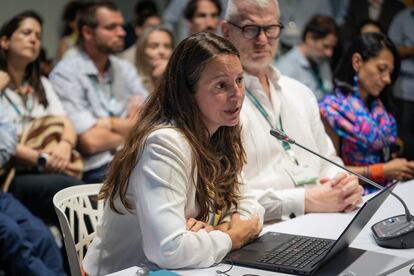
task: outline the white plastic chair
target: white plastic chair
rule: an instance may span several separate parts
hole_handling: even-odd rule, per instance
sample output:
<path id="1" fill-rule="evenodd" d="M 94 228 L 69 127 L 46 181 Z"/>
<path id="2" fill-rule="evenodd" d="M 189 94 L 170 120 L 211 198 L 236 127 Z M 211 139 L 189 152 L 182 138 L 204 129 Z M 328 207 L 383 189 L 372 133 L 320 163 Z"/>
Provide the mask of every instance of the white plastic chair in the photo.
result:
<path id="1" fill-rule="evenodd" d="M 94 238 L 97 224 L 103 212 L 103 200 L 98 201 L 97 196 L 102 184 L 85 184 L 66 188 L 56 193 L 53 199 L 54 206 L 62 229 L 65 245 L 70 267 L 71 276 L 81 276 L 81 263 L 85 255 L 87 248 Z"/>

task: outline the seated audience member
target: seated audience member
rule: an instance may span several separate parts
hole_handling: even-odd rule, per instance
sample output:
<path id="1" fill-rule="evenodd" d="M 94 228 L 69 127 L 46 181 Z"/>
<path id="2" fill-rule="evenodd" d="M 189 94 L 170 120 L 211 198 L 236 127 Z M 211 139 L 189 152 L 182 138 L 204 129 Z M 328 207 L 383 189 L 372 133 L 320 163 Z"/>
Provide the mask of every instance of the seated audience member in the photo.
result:
<path id="1" fill-rule="evenodd" d="M 387 110 L 380 98 L 399 75 L 400 59 L 394 44 L 384 35 L 380 33 L 367 33 L 362 35 L 352 43 L 339 64 L 335 72 L 335 93 L 322 99 L 319 104 L 321 113 L 332 130 L 330 131 L 332 138 L 336 142 L 339 153 L 345 163 L 350 169 L 375 181 L 383 183 L 392 179 L 405 180 L 412 179 L 414 175 L 414 162 L 399 158 L 392 159 L 392 151 L 397 139 L 397 126 L 394 118 Z M 373 189 L 367 186 L 365 190 L 369 191 Z"/>
<path id="2" fill-rule="evenodd" d="M 11 175 L 15 172 L 15 176 L 11 182 L 4 184 L 3 190 L 11 192 L 35 214 L 49 223 L 59 225 L 52 201 L 54 194 L 62 189 L 70 186 L 82 184 L 82 182 L 75 178 L 83 170 L 80 158 L 76 163 L 72 162 L 72 151 L 76 141 L 76 134 L 71 123 L 66 116 L 62 106 L 49 81 L 40 75 L 39 56 L 41 45 L 42 19 L 37 14 L 31 11 L 25 11 L 13 17 L 0 28 L 0 69 L 9 82 L 6 87 L 0 94 L 0 108 L 4 110 L 5 116 L 15 125 L 19 139 L 13 159 L 14 168 L 10 171 Z M 61 136 L 57 140 L 55 136 Z M 57 143 L 52 143 L 53 139 Z"/>
<path id="3" fill-rule="evenodd" d="M 405 9 L 395 16 L 389 29 L 389 37 L 395 44 L 402 60 L 401 65 L 401 73 L 394 86 L 394 97 L 395 102 L 398 128 L 399 135 L 404 144 L 404 151 L 403 155 L 410 160 L 414 160 L 414 129 L 413 125 L 414 119 L 414 19 L 414 7 Z"/>
<path id="4" fill-rule="evenodd" d="M 333 88 L 332 81 L 332 75 L 330 65 L 330 58 L 332 57 L 334 49 L 338 40 L 338 29 L 333 18 L 319 15 L 313 17 L 306 25 L 302 37 L 302 42 L 284 55 L 278 61 L 277 66 L 281 73 L 287 76 L 297 80 L 310 88 L 315 94 L 318 99 L 331 92 Z"/>
<path id="5" fill-rule="evenodd" d="M 288 50 L 297 45 L 301 42 L 301 37 L 305 28 L 306 23 L 315 15 L 322 15 L 332 17 L 334 17 L 333 4 L 334 1 L 330 0 L 314 0 L 310 1 L 306 0 L 279 0 L 278 2 L 279 8 L 281 12 L 279 20 L 285 27 L 280 36 L 281 47 L 279 49 L 282 55 Z M 347 0 L 340 0 L 343 1 Z"/>
<path id="6" fill-rule="evenodd" d="M 219 0 L 189 0 L 184 10 L 184 16 L 186 20 L 189 32 L 190 35 L 198 32 L 207 31 L 211 32 L 216 33 L 219 25 L 220 21 L 219 17 L 221 12 L 221 5 Z"/>
<path id="7" fill-rule="evenodd" d="M 139 0 L 136 4 L 134 10 L 134 23 L 135 43 L 131 46 L 118 55 L 127 60 L 133 64 L 135 64 L 137 58 L 136 54 L 137 44 L 138 40 L 146 28 L 153 27 L 161 25 L 161 21 L 156 4 L 151 0 L 145 0 L 141 1 Z"/>
<path id="8" fill-rule="evenodd" d="M 141 78 L 144 86 L 148 92 L 152 92 L 154 89 L 156 84 L 164 72 L 169 59 L 172 53 L 174 45 L 173 37 L 169 30 L 162 27 L 153 27 L 151 28 L 147 28 L 142 35 L 141 35 L 137 44 L 137 58 L 135 62 L 139 75 Z"/>
<path id="9" fill-rule="evenodd" d="M 187 19 L 185 18 L 184 11 L 186 7 L 190 0 L 171 0 L 164 10 L 162 18 L 163 18 L 163 25 L 168 29 L 172 31 L 175 35 L 176 41 L 180 41 L 189 35 L 190 31 L 188 29 Z M 219 0 L 221 7 L 227 7 L 227 0 Z M 221 20 L 223 15 L 223 11 L 218 15 Z"/>
<path id="10" fill-rule="evenodd" d="M 138 107 L 145 97 L 146 93 L 138 76 L 135 68 L 132 64 L 113 55 L 122 50 L 125 33 L 122 26 L 124 21 L 120 10 L 111 2 L 90 3 L 83 11 L 78 18 L 79 40 L 79 49 L 78 53 L 59 62 L 50 75 L 50 78 L 63 105 L 75 127 L 79 140 L 79 146 L 85 162 L 85 169 L 83 180 L 87 183 L 93 183 L 102 182 L 105 175 L 107 164 L 112 160 L 113 154 L 124 142 L 124 138 L 132 127 Z"/>
<path id="11" fill-rule="evenodd" d="M 1 128 L 0 135 L 1 139 L 0 140 L 0 169 L 9 161 L 10 157 L 15 154 L 17 141 L 16 132 L 15 127 L 12 122 L 8 120 L 4 113 L 4 109 L 0 109 L 0 130 Z M 0 70 L 0 96 L 2 95 L 3 91 L 7 86 L 10 80 L 9 75 L 5 72 Z M 2 169 L 0 172 L 1 173 L 5 172 Z"/>
<path id="12" fill-rule="evenodd" d="M 382 30 L 387 33 L 392 20 L 397 13 L 404 9 L 404 5 L 403 1 L 395 0 L 350 0 L 345 17 L 344 25 L 342 26 L 341 33 L 343 40 L 348 47 L 350 45 L 348 44 L 354 40 L 351 39 L 357 37 L 360 31 L 360 24 L 368 19 L 373 20 L 379 22 Z"/>
<path id="13" fill-rule="evenodd" d="M 203 32 L 191 36 L 181 42 L 174 51 L 159 86 L 143 107 L 139 119 L 130 134 L 123 149 L 116 155 L 111 165 L 109 175 L 101 191 L 101 195 L 106 201 L 104 212 L 96 237 L 89 248 L 83 263 L 85 271 L 90 275 L 102 275 L 136 265 L 152 262 L 160 267 L 172 269 L 208 267 L 221 261 L 230 250 L 239 248 L 260 234 L 263 210 L 253 196 L 249 196 L 240 175 L 245 159 L 239 124 L 239 114 L 244 95 L 243 72 L 237 50 L 226 40 L 208 32 Z"/>
<path id="14" fill-rule="evenodd" d="M 225 20 L 222 24 L 223 35 L 227 38 L 239 49 L 245 74 L 246 96 L 241 113 L 241 119 L 244 144 L 247 156 L 247 163 L 243 170 L 246 183 L 256 192 L 257 199 L 266 209 L 265 220 L 279 220 L 311 212 L 331 212 L 352 211 L 360 201 L 362 188 L 355 177 L 337 173 L 342 170 L 297 147 L 282 143 L 276 140 L 268 133 L 273 127 L 284 131 L 299 143 L 334 161 L 342 163 L 336 155 L 333 145 L 326 133 L 320 118 L 316 97 L 307 87 L 297 81 L 283 75 L 272 65 L 278 44 L 278 38 L 281 32 L 278 3 L 276 0 L 249 0 L 243 1 L 229 0 Z"/>
<path id="15" fill-rule="evenodd" d="M 10 194 L 0 191 L 0 271 L 2 271 L 7 275 L 64 275 L 62 258 L 53 237 L 46 226 L 39 219 L 35 217 L 18 201 Z M 17 139 L 15 129 L 13 124 L 7 120 L 3 109 L 0 109 L 0 170 L 9 160 L 10 156 L 15 154 Z M 0 77 L 0 88 L 2 89 L 8 82 L 4 82 L 4 78 Z"/>
<path id="16" fill-rule="evenodd" d="M 76 53 L 76 46 L 78 38 L 77 19 L 81 10 L 85 4 L 77 0 L 71 0 L 65 5 L 64 10 L 62 16 L 62 20 L 64 24 L 62 33 L 62 37 L 60 38 L 58 48 L 57 59 L 59 60 L 66 56 Z"/>
<path id="17" fill-rule="evenodd" d="M 359 25 L 358 30 L 354 37 L 351 38 L 347 41 L 345 43 L 341 40 L 339 40 L 334 50 L 334 54 L 332 58 L 331 59 L 331 67 L 332 69 L 336 68 L 339 62 L 345 51 L 346 47 L 349 47 L 349 42 L 358 37 L 359 37 L 360 34 L 365 33 L 371 32 L 384 33 L 384 32 L 381 25 L 377 21 L 369 19 L 366 19 Z M 333 86 L 331 92 L 332 93 L 333 91 Z"/>

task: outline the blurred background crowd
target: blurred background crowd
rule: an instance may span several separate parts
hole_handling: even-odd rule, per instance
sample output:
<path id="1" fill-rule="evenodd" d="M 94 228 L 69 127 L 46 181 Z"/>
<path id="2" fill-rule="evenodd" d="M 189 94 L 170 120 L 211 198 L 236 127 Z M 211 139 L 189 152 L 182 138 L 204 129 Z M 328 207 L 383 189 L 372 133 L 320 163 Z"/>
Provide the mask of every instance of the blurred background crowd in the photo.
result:
<path id="1" fill-rule="evenodd" d="M 227 0 L 157 0 L 117 1 L 105 4 L 108 12 L 92 15 L 93 4 L 87 1 L 6 1 L 0 2 L 0 107 L 2 167 L 1 178 L 3 196 L 12 194 L 22 205 L 43 221 L 38 224 L 58 225 L 52 202 L 53 195 L 63 188 L 84 183 L 101 183 L 115 151 L 120 148 L 136 117 L 140 105 L 156 86 L 162 75 L 175 46 L 188 35 L 203 31 L 209 31 L 221 35 L 220 26 L 227 4 Z M 321 116 L 327 132 L 334 143 L 337 153 L 349 168 L 381 183 L 387 183 L 390 179 L 407 180 L 414 178 L 414 79 L 414 9 L 412 0 L 279 0 L 281 31 L 278 49 L 274 64 L 281 73 L 299 81 L 311 89 L 318 100 Z M 370 36 L 365 40 L 358 39 L 362 33 L 381 33 L 382 36 Z M 2 203 L 1 216 L 14 208 Z M 379 56 L 377 48 L 383 46 L 390 50 Z M 6 221 L 17 212 L 11 211 L 7 218 L 0 217 Z M 58 138 L 50 138 L 53 125 L 54 131 Z M 28 220 L 36 219 L 28 212 Z M 46 246 L 43 250 L 52 250 L 50 246 Z"/>

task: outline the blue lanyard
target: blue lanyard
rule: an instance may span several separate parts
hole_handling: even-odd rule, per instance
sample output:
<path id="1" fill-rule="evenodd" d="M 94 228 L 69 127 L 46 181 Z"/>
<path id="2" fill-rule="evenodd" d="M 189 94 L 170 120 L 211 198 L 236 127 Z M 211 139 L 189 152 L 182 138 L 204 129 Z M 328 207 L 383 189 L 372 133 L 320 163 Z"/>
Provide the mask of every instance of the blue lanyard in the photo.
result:
<path id="1" fill-rule="evenodd" d="M 94 77 L 95 76 L 89 75 L 88 76 L 96 94 L 100 105 L 108 114 L 110 116 L 114 116 L 115 114 L 116 113 L 112 112 L 109 106 L 112 100 L 114 100 L 114 95 L 111 84 L 110 86 L 109 84 L 110 92 L 110 96 L 109 103 L 103 100 L 103 93 L 102 91 L 98 86 L 97 82 Z"/>
<path id="2" fill-rule="evenodd" d="M 272 129 L 273 128 L 277 128 L 277 126 L 272 124 L 271 119 L 269 115 L 266 111 L 263 106 L 257 98 L 247 89 L 246 90 L 246 95 L 252 102 L 266 120 Z M 299 165 L 298 161 L 294 155 L 294 154 L 291 148 L 290 144 L 285 141 L 281 141 L 282 145 L 283 148 L 293 162 L 297 165 Z M 279 120 L 280 129 L 283 133 L 284 131 L 281 117 L 281 113 L 280 111 L 278 122 Z"/>
<path id="3" fill-rule="evenodd" d="M 16 103 L 12 101 L 12 99 L 8 96 L 6 91 L 4 91 L 3 94 L 6 99 L 10 104 L 16 113 L 16 114 L 20 116 L 20 117 L 24 115 Z M 29 115 L 30 116 L 33 110 L 34 105 L 32 101 L 32 104 L 29 109 L 28 103 L 28 99 L 27 98 L 22 102 L 24 102 L 24 106 L 26 111 L 27 111 L 27 115 Z"/>

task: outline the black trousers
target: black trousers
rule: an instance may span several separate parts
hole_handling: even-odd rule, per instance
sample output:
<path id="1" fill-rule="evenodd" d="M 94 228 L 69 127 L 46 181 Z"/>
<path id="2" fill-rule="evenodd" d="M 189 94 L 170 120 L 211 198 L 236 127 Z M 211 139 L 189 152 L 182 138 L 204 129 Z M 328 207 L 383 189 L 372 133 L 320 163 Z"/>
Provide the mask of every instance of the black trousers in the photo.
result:
<path id="1" fill-rule="evenodd" d="M 16 175 L 10 186 L 9 191 L 11 193 L 21 202 L 36 216 L 42 219 L 47 224 L 53 224 L 59 227 L 59 223 L 53 204 L 53 196 L 59 191 L 65 188 L 83 184 L 83 182 L 75 178 L 60 174 L 16 174 Z"/>

